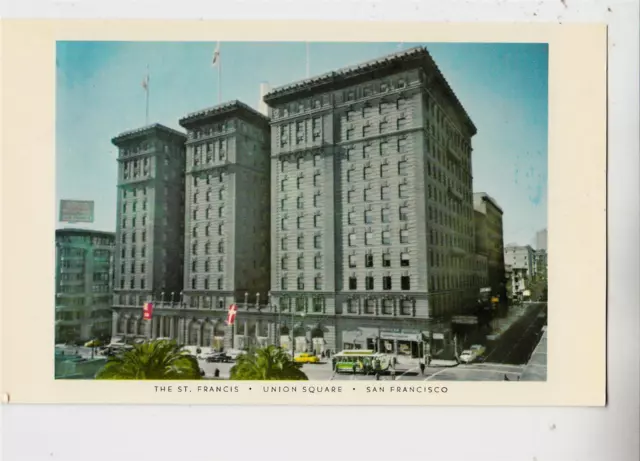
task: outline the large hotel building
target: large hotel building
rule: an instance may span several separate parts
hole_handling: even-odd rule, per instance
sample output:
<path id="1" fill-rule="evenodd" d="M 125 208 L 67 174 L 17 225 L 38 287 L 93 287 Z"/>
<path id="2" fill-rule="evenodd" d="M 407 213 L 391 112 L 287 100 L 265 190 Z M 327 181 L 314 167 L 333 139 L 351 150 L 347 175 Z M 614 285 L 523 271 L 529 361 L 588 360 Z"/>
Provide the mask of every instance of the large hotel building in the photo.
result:
<path id="1" fill-rule="evenodd" d="M 182 289 L 184 243 L 184 195 L 185 135 L 162 125 L 156 124 L 120 134 L 111 141 L 118 147 L 118 168 L 115 283 L 113 301 L 112 336 L 116 337 L 139 338 L 175 335 L 178 318 L 174 317 L 161 324 L 158 317 L 151 323 L 142 321 L 142 304 L 150 299 L 175 298 Z"/>
<path id="2" fill-rule="evenodd" d="M 425 48 L 416 48 L 274 89 L 264 96 L 269 118 L 236 101 L 190 114 L 179 120 L 187 136 L 158 125 L 118 136 L 113 142 L 120 148 L 116 282 L 114 331 L 128 336 L 144 334 L 139 318 L 142 302 L 152 296 L 156 306 L 148 337 L 175 337 L 182 344 L 230 348 L 269 341 L 287 348 L 295 337 L 295 350 L 334 351 L 350 348 L 365 348 L 421 356 L 429 345 L 433 355 L 450 340 L 451 317 L 474 308 L 480 287 L 486 285 L 487 257 L 476 253 L 472 183 L 471 140 L 477 129 Z M 226 309 L 235 302 L 239 309 L 235 329 L 225 327 Z M 133 201 L 148 200 L 154 206 L 135 216 Z M 144 231 L 153 241 L 144 260 Z M 174 187 L 175 195 L 167 195 L 166 186 Z M 153 275 L 144 272 L 141 264 L 153 269 Z M 140 177 L 141 167 L 149 177 Z"/>
<path id="3" fill-rule="evenodd" d="M 447 319 L 473 305 L 480 288 L 474 284 L 476 267 L 472 184 L 471 139 L 477 130 L 427 50 L 422 48 L 416 48 L 275 89 L 264 97 L 270 108 L 272 159 L 271 174 L 272 244 L 271 299 L 280 311 L 289 313 L 302 328 L 308 349 L 380 348 L 387 351 L 421 356 L 424 342 L 447 339 Z"/>

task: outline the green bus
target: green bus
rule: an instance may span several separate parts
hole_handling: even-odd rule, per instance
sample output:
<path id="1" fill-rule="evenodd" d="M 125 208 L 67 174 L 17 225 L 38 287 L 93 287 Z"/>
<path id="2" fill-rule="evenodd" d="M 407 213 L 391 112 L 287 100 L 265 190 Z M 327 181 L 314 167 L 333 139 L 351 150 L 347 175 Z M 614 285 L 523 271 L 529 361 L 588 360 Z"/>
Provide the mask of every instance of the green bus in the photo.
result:
<path id="1" fill-rule="evenodd" d="M 334 370 L 339 373 L 344 372 L 353 373 L 355 368 L 356 373 L 364 373 L 380 371 L 385 371 L 391 366 L 391 358 L 386 354 L 376 352 L 372 350 L 345 350 L 336 354 L 331 358 L 334 362 Z"/>

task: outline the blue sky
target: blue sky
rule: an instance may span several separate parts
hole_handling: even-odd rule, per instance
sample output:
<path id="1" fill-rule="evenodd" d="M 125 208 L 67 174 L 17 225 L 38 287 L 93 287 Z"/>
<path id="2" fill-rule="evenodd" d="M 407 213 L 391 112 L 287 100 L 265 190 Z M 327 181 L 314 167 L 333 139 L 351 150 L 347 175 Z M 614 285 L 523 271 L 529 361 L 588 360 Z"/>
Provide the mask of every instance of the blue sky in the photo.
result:
<path id="1" fill-rule="evenodd" d="M 95 200 L 95 223 L 83 227 L 113 232 L 116 222 L 116 150 L 109 140 L 116 134 L 145 125 L 145 93 L 141 85 L 148 65 L 150 70 L 150 97 L 149 120 L 179 129 L 178 119 L 187 113 L 218 104 L 218 72 L 210 66 L 216 43 L 174 42 L 57 42 L 56 119 L 56 208 L 60 199 Z M 312 76 L 418 45 L 426 46 L 477 127 L 479 133 L 472 139 L 474 191 L 483 191 L 495 198 L 504 210 L 504 243 L 532 244 L 537 230 L 547 227 L 548 68 L 548 48 L 545 44 L 357 43 L 310 43 L 310 72 Z M 249 42 L 221 43 L 221 100 L 239 99 L 257 109 L 260 83 L 266 81 L 273 87 L 306 78 L 305 43 Z M 58 227 L 71 227 L 58 222 Z"/>

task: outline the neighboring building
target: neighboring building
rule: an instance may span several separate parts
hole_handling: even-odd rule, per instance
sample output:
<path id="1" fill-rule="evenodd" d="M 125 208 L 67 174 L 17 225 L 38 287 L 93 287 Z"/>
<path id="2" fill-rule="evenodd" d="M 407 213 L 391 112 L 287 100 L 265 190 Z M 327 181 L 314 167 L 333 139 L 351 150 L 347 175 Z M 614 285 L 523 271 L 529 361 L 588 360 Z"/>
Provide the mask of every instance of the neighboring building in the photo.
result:
<path id="1" fill-rule="evenodd" d="M 164 336 L 161 327 L 168 331 L 177 318 L 161 326 L 158 321 L 146 322 L 141 319 L 143 302 L 152 299 L 174 298 L 182 289 L 183 276 L 184 228 L 184 192 L 185 144 L 186 136 L 182 133 L 159 124 L 155 124 L 117 135 L 112 141 L 118 148 L 118 179 L 115 284 L 113 300 L 113 336 L 131 339 L 153 336 Z"/>
<path id="2" fill-rule="evenodd" d="M 189 308 L 199 310 L 189 314 L 183 335 L 179 336 L 181 342 L 198 346 L 233 347 L 230 332 L 225 332 L 224 324 L 228 306 L 236 302 L 241 309 L 249 301 L 252 308 L 261 299 L 266 302 L 270 284 L 269 268 L 270 264 L 270 134 L 268 118 L 239 101 L 233 101 L 184 116 L 179 122 L 188 132 L 186 159 L 185 247 L 184 302 Z M 233 346 L 241 348 L 248 343 L 248 337 L 268 337 L 268 322 L 261 321 L 255 308 L 250 317 L 246 311 L 238 317 L 237 338 Z"/>
<path id="3" fill-rule="evenodd" d="M 471 141 L 477 130 L 427 50 L 415 48 L 275 89 L 264 98 L 270 107 L 272 134 L 272 226 L 272 302 L 284 313 L 279 334 L 285 337 L 293 323 L 297 349 L 379 348 L 404 354 L 422 355 L 422 345 L 434 332 L 440 340 L 448 331 L 450 316 L 474 305 L 478 294 L 473 212 Z"/>
<path id="4" fill-rule="evenodd" d="M 56 229 L 56 300 L 55 305 L 56 313 L 55 336 L 56 342 L 72 342 L 85 341 L 98 337 L 105 337 L 111 335 L 111 311 L 110 307 L 112 287 L 112 275 L 114 264 L 114 253 L 115 237 L 113 233 L 80 229 Z"/>
<path id="5" fill-rule="evenodd" d="M 540 278 L 542 278 L 546 280 L 547 276 L 547 254 L 546 250 L 536 250 L 534 257 L 534 274 Z"/>
<path id="6" fill-rule="evenodd" d="M 547 229 L 539 230 L 536 234 L 536 250 L 542 250 L 547 251 Z"/>
<path id="7" fill-rule="evenodd" d="M 496 201 L 484 192 L 474 193 L 474 217 L 476 244 L 476 253 L 487 256 L 488 266 L 488 281 L 493 293 L 499 295 L 502 299 L 506 299 L 505 276 L 505 268 L 503 234 L 503 211 Z"/>
<path id="8" fill-rule="evenodd" d="M 510 244 L 505 247 L 504 256 L 505 263 L 511 266 L 511 275 L 512 295 L 518 295 L 527 289 L 529 281 L 534 274 L 535 260 L 535 251 L 530 245 L 520 246 L 514 244 Z"/>

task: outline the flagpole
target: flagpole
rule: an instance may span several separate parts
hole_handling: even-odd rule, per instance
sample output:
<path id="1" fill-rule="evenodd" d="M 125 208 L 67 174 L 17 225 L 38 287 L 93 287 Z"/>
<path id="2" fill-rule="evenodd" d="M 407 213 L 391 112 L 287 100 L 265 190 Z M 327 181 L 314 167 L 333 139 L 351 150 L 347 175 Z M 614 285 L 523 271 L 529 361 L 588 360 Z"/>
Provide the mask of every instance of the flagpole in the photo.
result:
<path id="1" fill-rule="evenodd" d="M 149 98 L 150 88 L 149 65 L 147 65 L 147 69 L 146 90 L 146 104 L 145 121 L 145 125 L 149 125 Z"/>

